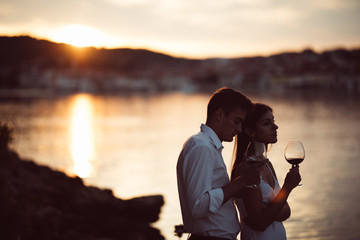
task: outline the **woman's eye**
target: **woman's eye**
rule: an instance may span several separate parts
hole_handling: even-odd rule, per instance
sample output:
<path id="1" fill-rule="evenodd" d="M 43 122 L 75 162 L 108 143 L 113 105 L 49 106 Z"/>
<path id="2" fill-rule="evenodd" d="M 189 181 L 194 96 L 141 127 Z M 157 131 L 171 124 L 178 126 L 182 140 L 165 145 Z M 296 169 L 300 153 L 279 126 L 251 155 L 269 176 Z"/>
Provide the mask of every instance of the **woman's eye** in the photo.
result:
<path id="1" fill-rule="evenodd" d="M 268 126 L 276 123 L 275 122 L 274 120 L 267 120 L 263 122 L 263 123 L 264 126 Z"/>

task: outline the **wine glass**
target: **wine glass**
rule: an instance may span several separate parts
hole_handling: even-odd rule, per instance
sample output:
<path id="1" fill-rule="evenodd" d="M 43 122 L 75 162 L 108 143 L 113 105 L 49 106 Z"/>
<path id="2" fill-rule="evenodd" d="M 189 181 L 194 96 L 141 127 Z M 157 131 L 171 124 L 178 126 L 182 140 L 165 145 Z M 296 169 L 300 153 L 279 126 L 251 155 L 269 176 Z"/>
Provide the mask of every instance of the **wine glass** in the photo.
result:
<path id="1" fill-rule="evenodd" d="M 251 165 L 256 164 L 263 164 L 267 161 L 266 154 L 265 144 L 252 141 L 250 141 L 246 149 L 245 154 L 245 155 L 247 159 L 247 163 Z M 246 187 L 253 188 L 258 188 L 260 187 L 256 184 L 249 186 Z M 249 152 L 250 145 L 253 145 L 253 151 Z"/>
<path id="2" fill-rule="evenodd" d="M 284 155 L 287 162 L 291 164 L 293 166 L 291 167 L 296 167 L 304 160 L 305 156 L 305 151 L 302 142 L 298 141 L 289 141 L 286 146 Z M 300 187 L 303 184 L 299 184 Z"/>

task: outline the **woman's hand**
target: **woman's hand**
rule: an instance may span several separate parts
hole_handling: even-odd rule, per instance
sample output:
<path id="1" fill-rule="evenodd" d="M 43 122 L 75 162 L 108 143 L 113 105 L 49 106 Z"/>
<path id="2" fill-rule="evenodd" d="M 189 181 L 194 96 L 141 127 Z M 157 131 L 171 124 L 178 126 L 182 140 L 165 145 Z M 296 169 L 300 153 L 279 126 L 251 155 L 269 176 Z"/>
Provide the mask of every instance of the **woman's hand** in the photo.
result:
<path id="1" fill-rule="evenodd" d="M 301 177 L 299 171 L 299 166 L 294 166 L 296 167 L 292 167 L 287 174 L 284 183 L 284 188 L 286 188 L 289 192 L 293 190 L 296 186 L 297 187 L 301 180 Z"/>

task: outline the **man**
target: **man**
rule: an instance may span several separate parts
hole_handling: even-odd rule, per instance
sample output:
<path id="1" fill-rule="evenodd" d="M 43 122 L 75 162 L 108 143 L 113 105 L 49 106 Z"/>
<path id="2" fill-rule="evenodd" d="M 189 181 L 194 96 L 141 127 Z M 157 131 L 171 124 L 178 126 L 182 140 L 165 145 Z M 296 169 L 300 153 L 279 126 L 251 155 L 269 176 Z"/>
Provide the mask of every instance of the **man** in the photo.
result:
<path id="1" fill-rule="evenodd" d="M 201 124 L 201 131 L 197 134 L 189 138 L 184 145 L 177 162 L 177 178 L 179 195 L 184 227 L 187 232 L 191 233 L 190 240 L 220 240 L 224 239 L 235 240 L 240 230 L 236 209 L 232 201 L 228 201 L 245 186 L 254 184 L 259 181 L 258 175 L 254 173 L 254 169 L 242 176 L 230 182 L 226 167 L 222 157 L 223 141 L 231 142 L 236 134 L 241 131 L 242 125 L 247 112 L 251 109 L 252 105 L 251 101 L 239 92 L 229 88 L 221 88 L 212 95 L 207 107 L 207 115 L 206 124 Z"/>

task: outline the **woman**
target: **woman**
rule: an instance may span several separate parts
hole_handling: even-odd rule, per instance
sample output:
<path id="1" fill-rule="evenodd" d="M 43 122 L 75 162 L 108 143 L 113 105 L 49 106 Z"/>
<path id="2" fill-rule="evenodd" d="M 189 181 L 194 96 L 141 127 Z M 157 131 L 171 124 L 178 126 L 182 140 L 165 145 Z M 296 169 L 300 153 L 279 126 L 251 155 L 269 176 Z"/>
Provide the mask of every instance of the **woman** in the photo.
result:
<path id="1" fill-rule="evenodd" d="M 280 188 L 273 166 L 269 160 L 265 159 L 266 163 L 262 168 L 260 172 L 260 184 L 256 187 L 250 186 L 241 191 L 235 200 L 237 206 L 240 213 L 241 223 L 241 239 L 244 240 L 286 239 L 286 233 L 282 222 L 290 217 L 290 208 L 287 202 L 287 199 L 291 191 L 298 185 L 301 180 L 298 167 L 291 168 L 284 181 L 284 186 Z M 243 131 L 237 137 L 235 147 L 235 159 L 232 171 L 232 180 L 241 174 L 242 165 L 246 162 L 250 163 L 250 160 L 246 160 L 246 156 L 253 155 L 258 156 L 265 155 L 269 144 L 277 143 L 277 132 L 278 126 L 275 124 L 272 110 L 269 106 L 257 103 L 254 107 L 253 111 L 249 112 L 243 124 Z"/>

